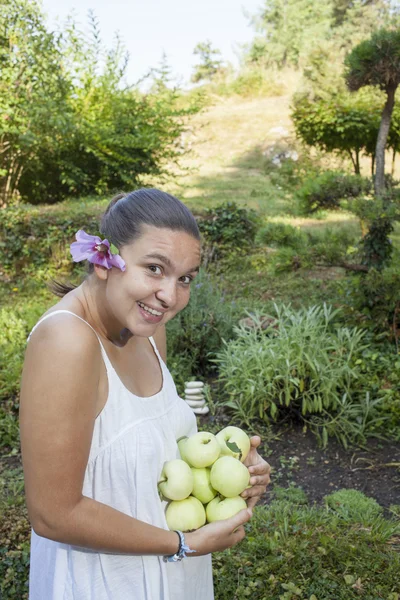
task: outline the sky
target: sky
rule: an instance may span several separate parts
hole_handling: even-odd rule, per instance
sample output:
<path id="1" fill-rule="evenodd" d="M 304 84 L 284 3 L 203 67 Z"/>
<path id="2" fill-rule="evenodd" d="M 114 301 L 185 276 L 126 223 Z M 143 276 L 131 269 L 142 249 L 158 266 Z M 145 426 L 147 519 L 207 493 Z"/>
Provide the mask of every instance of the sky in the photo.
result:
<path id="1" fill-rule="evenodd" d="M 263 4 L 263 0 L 61 0 L 42 0 L 43 9 L 47 15 L 50 28 L 55 29 L 58 22 L 62 24 L 67 15 L 73 12 L 77 23 L 84 29 L 87 25 L 88 10 L 92 9 L 99 21 L 101 33 L 105 46 L 110 47 L 117 30 L 130 54 L 127 78 L 129 84 L 133 84 L 148 72 L 149 68 L 158 67 L 164 52 L 174 75 L 181 84 L 188 85 L 197 57 L 193 55 L 193 50 L 197 43 L 210 40 L 213 46 L 221 51 L 223 58 L 237 66 L 237 52 L 241 44 L 249 43 L 253 39 L 255 32 L 244 12 L 253 16 Z"/>

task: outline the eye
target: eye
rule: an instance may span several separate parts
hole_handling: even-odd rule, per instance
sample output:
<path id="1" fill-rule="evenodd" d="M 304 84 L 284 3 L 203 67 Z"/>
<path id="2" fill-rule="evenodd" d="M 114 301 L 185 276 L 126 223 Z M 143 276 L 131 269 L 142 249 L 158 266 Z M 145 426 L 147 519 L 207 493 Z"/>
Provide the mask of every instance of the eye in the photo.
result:
<path id="1" fill-rule="evenodd" d="M 156 265 L 149 265 L 148 268 L 151 272 L 157 275 L 161 275 L 162 274 L 162 270 L 160 266 Z"/>
<path id="2" fill-rule="evenodd" d="M 180 278 L 180 281 L 185 285 L 191 285 L 189 284 L 193 281 L 193 277 L 189 276 L 184 276 Z"/>

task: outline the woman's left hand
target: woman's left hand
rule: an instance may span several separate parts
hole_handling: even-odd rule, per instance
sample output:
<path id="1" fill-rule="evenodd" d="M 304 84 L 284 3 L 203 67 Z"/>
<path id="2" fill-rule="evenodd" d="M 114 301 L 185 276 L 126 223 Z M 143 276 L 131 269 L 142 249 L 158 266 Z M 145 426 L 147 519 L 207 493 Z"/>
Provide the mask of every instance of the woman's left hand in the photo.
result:
<path id="1" fill-rule="evenodd" d="M 253 508 L 260 498 L 265 493 L 266 488 L 270 481 L 271 466 L 258 454 L 257 449 L 261 442 L 261 438 L 258 436 L 252 436 L 250 440 L 251 447 L 248 455 L 243 464 L 248 467 L 250 474 L 250 484 L 252 487 L 245 490 L 241 495 L 241 496 L 247 500 L 247 504 L 249 508 Z"/>

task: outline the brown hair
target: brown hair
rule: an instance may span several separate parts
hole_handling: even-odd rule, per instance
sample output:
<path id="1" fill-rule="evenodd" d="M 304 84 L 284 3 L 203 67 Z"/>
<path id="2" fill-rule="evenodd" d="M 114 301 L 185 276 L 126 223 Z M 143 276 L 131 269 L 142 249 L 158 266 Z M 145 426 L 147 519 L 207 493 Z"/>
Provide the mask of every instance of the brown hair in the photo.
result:
<path id="1" fill-rule="evenodd" d="M 119 193 L 111 200 L 100 222 L 100 233 L 119 249 L 123 246 L 133 242 L 140 237 L 143 225 L 149 225 L 161 228 L 183 231 L 191 235 L 196 239 L 200 241 L 200 234 L 195 217 L 185 205 L 175 197 L 160 190 L 143 188 L 129 193 Z M 52 281 L 49 287 L 55 295 L 62 297 L 78 286 L 72 284 Z M 93 264 L 89 263 L 88 272 L 93 272 Z"/>

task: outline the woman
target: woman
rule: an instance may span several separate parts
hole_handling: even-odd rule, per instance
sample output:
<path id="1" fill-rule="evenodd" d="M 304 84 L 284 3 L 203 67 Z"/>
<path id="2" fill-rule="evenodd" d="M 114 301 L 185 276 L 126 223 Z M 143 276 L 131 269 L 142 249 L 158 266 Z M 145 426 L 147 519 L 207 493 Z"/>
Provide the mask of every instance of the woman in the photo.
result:
<path id="1" fill-rule="evenodd" d="M 32 331 L 27 349 L 22 380 L 20 417 L 22 452 L 28 509 L 32 527 L 30 586 L 30 600 L 209 600 L 213 598 L 211 553 L 231 547 L 245 536 L 243 524 L 251 518 L 251 510 L 269 482 L 269 467 L 256 451 L 261 439 L 255 437 L 246 463 L 252 475 L 250 488 L 245 493 L 249 507 L 230 519 L 214 523 L 185 534 L 168 530 L 163 505 L 157 494 L 157 483 L 164 461 L 179 457 L 176 439 L 196 432 L 196 419 L 190 408 L 180 399 L 166 366 L 165 324 L 186 306 L 200 263 L 200 236 L 194 216 L 179 200 L 158 190 L 140 190 L 113 198 L 101 222 L 101 232 L 117 249 L 110 251 L 109 242 L 80 231 L 71 249 L 74 260 L 89 260 L 89 274 L 79 287 L 58 286 L 56 291 L 64 297 L 45 314 Z"/>

